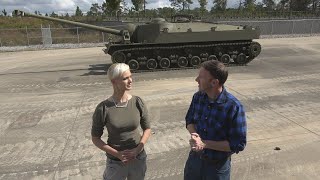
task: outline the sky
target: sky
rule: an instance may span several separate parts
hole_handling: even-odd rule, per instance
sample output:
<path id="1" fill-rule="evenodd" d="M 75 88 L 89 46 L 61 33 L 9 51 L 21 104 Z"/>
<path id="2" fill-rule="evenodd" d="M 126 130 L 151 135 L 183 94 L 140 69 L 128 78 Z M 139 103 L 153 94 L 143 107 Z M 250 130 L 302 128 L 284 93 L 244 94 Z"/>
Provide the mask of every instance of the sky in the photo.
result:
<path id="1" fill-rule="evenodd" d="M 88 11 L 93 3 L 97 3 L 100 5 L 106 0 L 0 0 L 0 9 L 2 12 L 4 8 L 9 14 L 15 9 L 19 9 L 28 12 L 33 13 L 36 11 L 40 11 L 41 14 L 47 13 L 49 14 L 53 12 L 60 14 L 64 14 L 68 13 L 73 15 L 77 6 L 84 12 Z M 169 0 L 146 0 L 147 3 L 145 8 L 150 9 L 162 7 L 169 7 L 170 5 Z M 239 4 L 239 0 L 228 0 L 227 7 L 237 7 Z M 191 8 L 199 7 L 198 0 L 194 0 Z M 210 10 L 212 6 L 212 0 L 208 0 L 207 10 Z M 131 0 L 126 0 L 128 6 L 132 6 Z M 262 0 L 257 0 L 260 1 Z"/>

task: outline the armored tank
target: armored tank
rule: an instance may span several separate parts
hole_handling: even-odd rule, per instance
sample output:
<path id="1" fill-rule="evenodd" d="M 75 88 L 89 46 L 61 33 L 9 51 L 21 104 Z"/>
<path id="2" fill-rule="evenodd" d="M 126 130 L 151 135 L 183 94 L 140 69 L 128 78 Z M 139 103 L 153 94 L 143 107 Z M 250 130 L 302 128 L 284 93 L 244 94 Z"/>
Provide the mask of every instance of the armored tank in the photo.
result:
<path id="1" fill-rule="evenodd" d="M 82 23 L 56 18 L 32 14 L 17 10 L 15 10 L 15 14 L 21 16 L 26 16 L 64 23 L 108 33 L 116 35 L 120 37 L 118 41 L 114 42 L 108 42 L 105 49 L 103 49 L 104 53 L 111 55 L 112 63 L 125 63 L 129 65 L 132 70 L 148 69 L 149 70 L 162 69 L 179 68 L 183 69 L 188 68 L 197 67 L 201 62 L 209 60 L 219 60 L 225 64 L 246 65 L 261 53 L 261 46 L 258 42 L 254 42 L 253 39 L 258 39 L 260 35 L 259 28 L 248 26 L 240 26 L 194 21 L 191 15 L 176 15 L 171 18 L 171 23 L 162 18 L 154 18 L 151 22 L 140 25 L 128 24 L 125 29 L 119 30 Z"/>

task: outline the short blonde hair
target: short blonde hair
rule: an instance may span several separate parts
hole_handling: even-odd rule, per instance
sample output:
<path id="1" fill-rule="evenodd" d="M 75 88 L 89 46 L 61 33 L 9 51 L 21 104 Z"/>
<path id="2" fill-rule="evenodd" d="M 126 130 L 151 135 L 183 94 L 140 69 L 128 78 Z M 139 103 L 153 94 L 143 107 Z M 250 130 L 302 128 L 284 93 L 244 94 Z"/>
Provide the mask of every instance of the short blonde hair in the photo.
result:
<path id="1" fill-rule="evenodd" d="M 114 63 L 116 64 L 112 64 L 108 69 L 107 73 L 109 80 L 112 80 L 121 76 L 125 71 L 130 70 L 130 68 L 127 64 L 123 63 Z"/>

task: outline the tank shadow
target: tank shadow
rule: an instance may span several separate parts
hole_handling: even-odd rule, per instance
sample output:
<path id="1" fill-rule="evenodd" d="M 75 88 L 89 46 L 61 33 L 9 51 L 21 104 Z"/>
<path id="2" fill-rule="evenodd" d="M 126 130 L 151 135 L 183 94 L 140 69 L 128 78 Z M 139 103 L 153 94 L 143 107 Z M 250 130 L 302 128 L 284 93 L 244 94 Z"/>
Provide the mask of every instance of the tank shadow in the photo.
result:
<path id="1" fill-rule="evenodd" d="M 106 75 L 107 73 L 107 69 L 112 65 L 110 64 L 95 64 L 93 65 L 89 65 L 88 72 L 89 73 L 85 73 L 80 76 L 83 76 L 98 75 Z"/>

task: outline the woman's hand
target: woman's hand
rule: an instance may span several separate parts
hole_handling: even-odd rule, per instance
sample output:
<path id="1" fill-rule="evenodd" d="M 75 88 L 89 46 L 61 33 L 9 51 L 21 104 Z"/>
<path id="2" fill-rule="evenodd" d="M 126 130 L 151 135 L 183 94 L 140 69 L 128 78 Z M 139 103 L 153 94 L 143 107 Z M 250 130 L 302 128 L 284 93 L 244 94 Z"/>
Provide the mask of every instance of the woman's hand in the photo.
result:
<path id="1" fill-rule="evenodd" d="M 118 158 L 125 164 L 127 164 L 131 162 L 132 160 L 136 159 L 136 156 L 143 150 L 138 146 L 135 148 L 122 151 L 118 151 L 119 154 Z"/>

